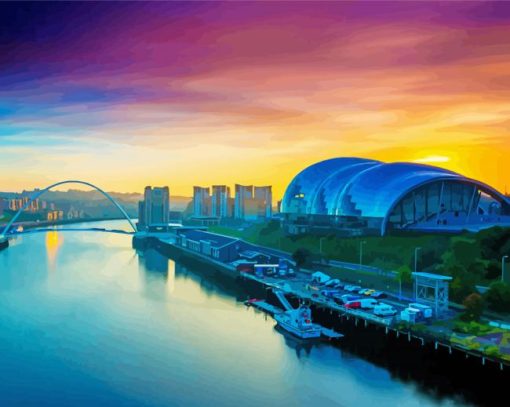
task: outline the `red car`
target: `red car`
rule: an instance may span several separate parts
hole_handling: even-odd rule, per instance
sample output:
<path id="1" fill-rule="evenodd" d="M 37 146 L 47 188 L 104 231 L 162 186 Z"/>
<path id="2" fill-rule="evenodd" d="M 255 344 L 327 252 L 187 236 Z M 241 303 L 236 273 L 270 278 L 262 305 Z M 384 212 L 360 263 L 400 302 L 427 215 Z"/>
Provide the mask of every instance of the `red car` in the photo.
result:
<path id="1" fill-rule="evenodd" d="M 357 309 L 361 308 L 361 302 L 357 301 L 353 301 L 346 303 L 344 306 L 349 309 Z"/>

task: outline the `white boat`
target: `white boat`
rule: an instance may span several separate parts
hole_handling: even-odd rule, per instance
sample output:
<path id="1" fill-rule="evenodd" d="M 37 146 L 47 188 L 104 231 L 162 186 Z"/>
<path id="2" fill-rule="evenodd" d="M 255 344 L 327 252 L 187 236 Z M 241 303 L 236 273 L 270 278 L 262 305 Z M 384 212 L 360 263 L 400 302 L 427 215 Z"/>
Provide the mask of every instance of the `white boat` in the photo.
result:
<path id="1" fill-rule="evenodd" d="M 310 308 L 302 304 L 298 309 L 291 309 L 274 315 L 274 318 L 277 322 L 279 326 L 297 337 L 304 339 L 319 338 L 322 332 L 322 326 L 312 323 L 311 316 L 311 312 Z"/>

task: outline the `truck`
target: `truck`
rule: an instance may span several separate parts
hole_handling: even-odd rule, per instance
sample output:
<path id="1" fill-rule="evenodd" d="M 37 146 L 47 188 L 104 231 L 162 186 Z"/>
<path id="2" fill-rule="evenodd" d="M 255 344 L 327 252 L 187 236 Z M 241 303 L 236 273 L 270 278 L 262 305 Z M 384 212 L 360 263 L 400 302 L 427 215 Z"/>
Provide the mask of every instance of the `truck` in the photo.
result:
<path id="1" fill-rule="evenodd" d="M 427 319 L 432 318 L 433 312 L 432 308 L 430 306 L 418 303 L 409 303 L 409 308 L 415 309 L 419 311 L 420 315 L 420 319 L 426 320 Z"/>

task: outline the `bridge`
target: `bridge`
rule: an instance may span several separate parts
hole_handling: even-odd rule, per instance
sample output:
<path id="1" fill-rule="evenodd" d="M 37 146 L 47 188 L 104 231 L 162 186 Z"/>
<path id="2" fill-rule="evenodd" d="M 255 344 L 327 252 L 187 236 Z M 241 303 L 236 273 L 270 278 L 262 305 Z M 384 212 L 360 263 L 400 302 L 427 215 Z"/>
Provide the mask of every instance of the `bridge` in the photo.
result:
<path id="1" fill-rule="evenodd" d="M 53 227 L 47 227 L 45 228 L 37 228 L 25 230 L 21 232 L 17 232 L 11 233 L 10 237 L 11 236 L 39 233 L 52 232 L 58 231 L 59 232 L 77 232 L 75 231 L 84 232 L 95 232 L 112 233 L 121 234 L 134 235 L 134 232 L 127 231 L 116 229 L 96 228 L 98 227 L 86 228 L 70 228 L 60 229 Z"/>
<path id="2" fill-rule="evenodd" d="M 135 234 L 137 230 L 134 224 L 129 216 L 119 203 L 105 191 L 93 184 L 88 182 L 77 180 L 65 180 L 53 184 L 43 189 L 34 192 L 23 206 L 7 224 L 0 233 L 0 247 L 7 244 L 8 241 L 7 236 L 13 225 L 17 220 L 23 211 L 27 209 L 33 201 L 37 199 L 45 193 L 58 186 L 66 184 L 81 184 L 92 188 L 99 192 L 106 198 L 119 210 L 122 215 L 128 222 L 133 231 L 134 232 L 128 232 L 117 230 L 110 230 L 102 228 L 85 228 L 59 229 L 59 231 L 71 230 L 74 231 L 96 231 L 114 233 Z M 56 230 L 47 228 L 48 229 L 35 229 L 23 233 L 33 232 L 37 230 L 41 231 Z"/>

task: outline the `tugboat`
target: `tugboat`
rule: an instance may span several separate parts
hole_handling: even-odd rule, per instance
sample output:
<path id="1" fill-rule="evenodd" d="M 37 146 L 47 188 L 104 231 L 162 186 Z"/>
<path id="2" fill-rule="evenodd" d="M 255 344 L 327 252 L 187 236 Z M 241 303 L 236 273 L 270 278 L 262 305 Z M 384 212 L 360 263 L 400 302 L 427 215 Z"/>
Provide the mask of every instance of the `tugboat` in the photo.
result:
<path id="1" fill-rule="evenodd" d="M 306 339 L 319 338 L 322 333 L 322 326 L 312 323 L 311 316 L 311 311 L 309 307 L 305 305 L 301 305 L 296 309 L 291 309 L 274 315 L 274 318 L 277 322 L 279 326 L 294 335 L 302 339 Z"/>
<path id="2" fill-rule="evenodd" d="M 309 307 L 303 304 L 294 309 L 285 296 L 284 292 L 276 288 L 273 292 L 279 300 L 284 309 L 275 306 L 263 300 L 255 299 L 250 299 L 244 302 L 248 306 L 252 306 L 272 315 L 277 322 L 276 328 L 288 332 L 298 339 L 314 339 L 322 336 L 329 339 L 337 339 L 343 337 L 343 335 L 330 329 L 317 324 L 312 323 L 311 316 L 311 311 Z"/>

